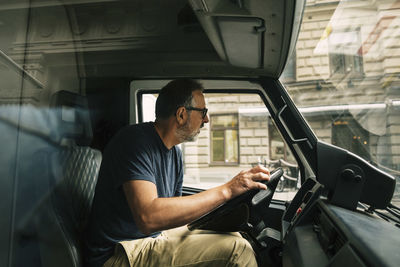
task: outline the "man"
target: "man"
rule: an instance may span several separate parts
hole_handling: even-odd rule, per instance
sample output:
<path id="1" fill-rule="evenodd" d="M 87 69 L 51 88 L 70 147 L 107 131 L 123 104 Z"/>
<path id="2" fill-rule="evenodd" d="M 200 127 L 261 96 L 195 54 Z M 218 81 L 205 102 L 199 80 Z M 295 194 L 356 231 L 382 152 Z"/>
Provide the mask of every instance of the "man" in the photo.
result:
<path id="1" fill-rule="evenodd" d="M 88 226 L 86 242 L 89 266 L 174 266 L 256 266 L 254 254 L 248 242 L 236 233 L 218 233 L 210 231 L 188 231 L 186 227 L 178 228 L 196 219 L 232 198 L 252 189 L 266 189 L 266 186 L 258 181 L 269 179 L 269 171 L 261 166 L 241 172 L 227 183 L 191 196 L 181 197 L 183 173 L 182 153 L 176 145 L 183 142 L 195 140 L 204 124 L 209 122 L 202 85 L 191 79 L 178 79 L 167 84 L 161 91 L 156 103 L 156 122 L 127 126 L 116 135 L 107 146 L 104 153 L 95 194 L 90 221 Z"/>

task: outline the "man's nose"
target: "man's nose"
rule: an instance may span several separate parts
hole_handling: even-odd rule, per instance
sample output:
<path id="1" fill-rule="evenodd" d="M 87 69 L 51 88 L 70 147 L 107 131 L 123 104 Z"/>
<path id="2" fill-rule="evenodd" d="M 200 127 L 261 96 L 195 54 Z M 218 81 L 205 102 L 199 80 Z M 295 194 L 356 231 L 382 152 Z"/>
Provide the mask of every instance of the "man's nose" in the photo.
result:
<path id="1" fill-rule="evenodd" d="M 203 123 L 208 123 L 209 121 L 208 113 L 203 119 Z"/>

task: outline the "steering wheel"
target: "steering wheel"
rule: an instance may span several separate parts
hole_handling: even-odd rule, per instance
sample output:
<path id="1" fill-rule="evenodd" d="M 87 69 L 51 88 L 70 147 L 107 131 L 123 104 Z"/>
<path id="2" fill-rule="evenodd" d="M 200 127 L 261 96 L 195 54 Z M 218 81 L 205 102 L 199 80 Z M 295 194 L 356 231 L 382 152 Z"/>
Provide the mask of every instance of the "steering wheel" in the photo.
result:
<path id="1" fill-rule="evenodd" d="M 252 208 L 257 208 L 263 206 L 268 207 L 271 201 L 277 185 L 283 173 L 283 171 L 280 167 L 271 172 L 269 181 L 262 182 L 267 185 L 267 190 L 254 189 L 234 198 L 223 204 L 189 224 L 188 225 L 189 230 L 201 229 L 221 231 L 239 231 L 242 224 L 247 222 L 249 218 L 249 210 Z"/>

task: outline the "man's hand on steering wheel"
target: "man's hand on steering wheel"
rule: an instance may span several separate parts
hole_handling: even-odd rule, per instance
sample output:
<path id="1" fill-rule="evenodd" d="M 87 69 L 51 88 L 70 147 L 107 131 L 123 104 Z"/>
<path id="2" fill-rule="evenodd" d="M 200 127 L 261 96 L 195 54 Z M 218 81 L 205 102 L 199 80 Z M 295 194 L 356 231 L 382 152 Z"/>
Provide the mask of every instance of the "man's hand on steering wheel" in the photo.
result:
<path id="1" fill-rule="evenodd" d="M 268 169 L 260 165 L 257 166 L 252 168 L 246 171 L 242 171 L 231 180 L 225 184 L 227 189 L 228 199 L 233 198 L 246 192 L 253 189 L 267 189 L 267 185 L 258 181 L 264 181 L 264 182 L 268 181 L 270 177 L 270 173 Z"/>
<path id="2" fill-rule="evenodd" d="M 194 221 L 187 225 L 190 230 L 199 229 L 222 231 L 239 231 L 242 224 L 247 222 L 252 215 L 248 213 L 259 206 L 268 207 L 274 193 L 277 184 L 283 173 L 281 168 L 276 169 L 271 174 L 265 167 L 257 166 L 247 171 L 242 171 L 230 181 L 223 185 L 229 193 L 227 197 L 229 200 L 225 203 Z M 240 221 L 236 221 L 239 217 Z"/>

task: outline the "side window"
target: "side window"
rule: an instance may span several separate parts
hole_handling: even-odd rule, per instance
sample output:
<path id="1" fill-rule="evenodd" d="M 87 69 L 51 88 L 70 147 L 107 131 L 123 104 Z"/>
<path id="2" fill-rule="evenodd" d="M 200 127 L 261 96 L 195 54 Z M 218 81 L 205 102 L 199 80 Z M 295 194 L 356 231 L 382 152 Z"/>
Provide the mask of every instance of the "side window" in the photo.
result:
<path id="1" fill-rule="evenodd" d="M 259 94 L 205 93 L 206 105 L 209 110 L 209 123 L 204 125 L 196 141 L 180 144 L 184 157 L 184 186 L 206 189 L 217 186 L 228 181 L 242 170 L 248 169 L 258 164 L 264 165 L 271 170 L 281 166 L 285 171 L 285 176 L 279 184 L 274 199 L 291 200 L 297 190 L 298 168 L 289 148 L 284 141 L 273 123 Z M 154 102 L 157 96 L 156 94 L 144 94 L 142 98 L 142 109 L 144 119 L 154 118 L 154 109 L 150 111 L 150 103 Z M 152 114 L 145 114 L 151 112 Z"/>

